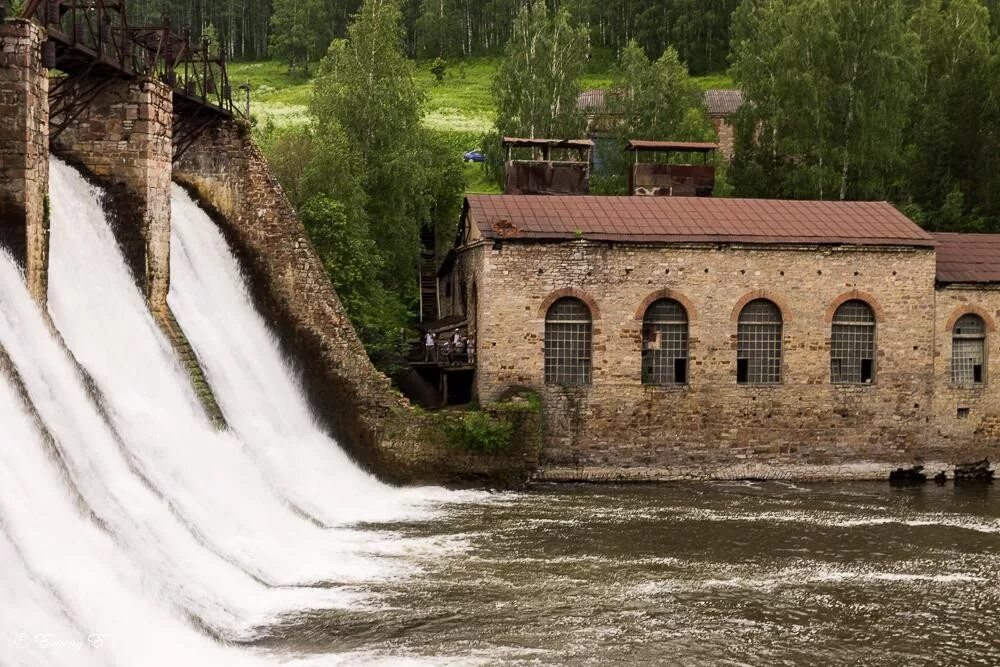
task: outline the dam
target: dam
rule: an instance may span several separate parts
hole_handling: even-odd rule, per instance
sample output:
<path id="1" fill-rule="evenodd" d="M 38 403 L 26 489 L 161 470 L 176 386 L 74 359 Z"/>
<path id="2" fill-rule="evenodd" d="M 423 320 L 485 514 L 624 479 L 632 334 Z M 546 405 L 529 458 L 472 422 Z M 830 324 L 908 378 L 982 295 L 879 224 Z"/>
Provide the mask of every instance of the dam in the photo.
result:
<path id="1" fill-rule="evenodd" d="M 158 69 L 136 72 L 80 68 L 59 86 L 82 93 L 53 100 L 46 58 L 53 33 L 36 19 L 0 22 L 0 332 L 0 666 L 42 665 L 623 664 L 675 660 L 693 664 L 863 661 L 875 651 L 892 663 L 945 655 L 964 663 L 1000 661 L 991 614 L 1000 604 L 1000 505 L 989 487 L 894 488 L 856 483 L 839 486 L 743 481 L 663 487 L 543 486 L 528 492 L 455 491 L 439 486 L 524 480 L 537 463 L 536 422 L 523 424 L 522 450 L 487 456 L 456 450 L 372 368 L 292 210 L 236 112 L 228 104 L 199 104 L 209 90 Z M 54 58 L 87 55 L 64 29 Z"/>

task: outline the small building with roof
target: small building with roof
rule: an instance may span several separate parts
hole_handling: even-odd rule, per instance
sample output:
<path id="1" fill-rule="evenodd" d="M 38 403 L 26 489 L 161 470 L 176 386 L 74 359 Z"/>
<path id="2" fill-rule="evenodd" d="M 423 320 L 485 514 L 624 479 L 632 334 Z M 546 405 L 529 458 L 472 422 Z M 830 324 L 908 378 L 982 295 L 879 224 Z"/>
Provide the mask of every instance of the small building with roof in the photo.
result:
<path id="1" fill-rule="evenodd" d="M 705 109 L 714 127 L 722 153 L 728 159 L 732 159 L 735 149 L 735 139 L 733 123 L 735 116 L 743 104 L 743 92 L 738 89 L 711 89 L 705 91 L 703 96 Z"/>
<path id="2" fill-rule="evenodd" d="M 777 477 L 816 478 L 883 478 L 892 467 L 925 464 L 929 472 L 996 455 L 1000 446 L 1000 354 L 989 354 L 996 341 L 995 318 L 1000 309 L 1000 236 L 928 234 L 886 202 L 781 201 L 700 197 L 619 197 L 506 195 L 467 197 L 456 243 L 440 268 L 441 316 L 461 316 L 476 342 L 472 394 L 483 403 L 499 399 L 513 387 L 530 387 L 542 396 L 544 438 L 541 479 L 631 479 Z"/>

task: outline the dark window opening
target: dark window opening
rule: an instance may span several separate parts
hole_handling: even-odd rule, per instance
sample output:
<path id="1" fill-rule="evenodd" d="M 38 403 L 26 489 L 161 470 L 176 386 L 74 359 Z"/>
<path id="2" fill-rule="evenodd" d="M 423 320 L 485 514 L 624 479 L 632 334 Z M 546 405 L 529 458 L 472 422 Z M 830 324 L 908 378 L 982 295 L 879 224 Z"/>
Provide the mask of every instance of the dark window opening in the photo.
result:
<path id="1" fill-rule="evenodd" d="M 749 374 L 749 359 L 737 359 L 737 383 L 747 383 Z"/>
<path id="2" fill-rule="evenodd" d="M 741 384 L 777 384 L 781 381 L 783 320 L 780 310 L 774 302 L 764 299 L 757 299 L 747 304 L 740 313 L 737 332 L 737 382 Z"/>
<path id="3" fill-rule="evenodd" d="M 861 374 L 860 379 L 862 383 L 871 383 L 873 380 L 873 373 L 874 363 L 872 359 L 861 359 Z"/>
<path id="4" fill-rule="evenodd" d="M 687 384 L 687 359 L 679 359 L 674 360 L 674 379 L 677 384 Z"/>
<path id="5" fill-rule="evenodd" d="M 961 407 L 957 409 L 957 418 L 962 419 L 968 418 L 970 414 L 970 409 L 967 407 Z"/>
<path id="6" fill-rule="evenodd" d="M 974 314 L 967 314 L 959 318 L 953 329 L 951 370 L 953 384 L 960 386 L 973 386 L 985 383 L 986 342 L 986 331 L 985 322 L 978 316 Z"/>
<path id="7" fill-rule="evenodd" d="M 874 379 L 874 370 L 876 322 L 873 310 L 868 304 L 860 300 L 851 300 L 842 304 L 834 314 L 831 330 L 831 381 L 836 384 L 871 384 Z"/>
<path id="8" fill-rule="evenodd" d="M 688 336 L 688 318 L 686 310 L 679 302 L 671 299 L 662 299 L 650 305 L 643 317 L 642 340 L 642 384 L 663 385 L 685 384 L 687 380 Z"/>
<path id="9" fill-rule="evenodd" d="M 555 302 L 549 309 L 546 316 L 544 346 L 544 370 L 546 383 L 568 386 L 587 385 L 591 383 L 592 349 L 592 318 L 589 310 L 583 302 L 574 298 L 564 298 Z"/>

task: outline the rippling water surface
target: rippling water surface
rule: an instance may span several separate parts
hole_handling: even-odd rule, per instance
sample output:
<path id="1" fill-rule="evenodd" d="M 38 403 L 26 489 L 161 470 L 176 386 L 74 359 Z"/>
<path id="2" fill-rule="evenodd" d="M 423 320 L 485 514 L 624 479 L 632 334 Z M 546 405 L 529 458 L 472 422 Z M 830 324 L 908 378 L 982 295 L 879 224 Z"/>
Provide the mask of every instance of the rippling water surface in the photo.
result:
<path id="1" fill-rule="evenodd" d="M 414 556 L 420 575 L 375 587 L 376 605 L 366 611 L 334 612 L 274 631 L 277 638 L 260 647 L 263 651 L 300 651 L 304 659 L 337 650 L 346 662 L 457 664 L 1000 664 L 1000 493 L 989 487 L 931 486 L 897 489 L 875 484 L 805 485 L 748 482 L 646 486 L 550 486 L 519 494 L 498 494 L 488 502 L 455 506 L 434 522 L 380 527 L 406 536 L 435 539 L 440 548 Z"/>

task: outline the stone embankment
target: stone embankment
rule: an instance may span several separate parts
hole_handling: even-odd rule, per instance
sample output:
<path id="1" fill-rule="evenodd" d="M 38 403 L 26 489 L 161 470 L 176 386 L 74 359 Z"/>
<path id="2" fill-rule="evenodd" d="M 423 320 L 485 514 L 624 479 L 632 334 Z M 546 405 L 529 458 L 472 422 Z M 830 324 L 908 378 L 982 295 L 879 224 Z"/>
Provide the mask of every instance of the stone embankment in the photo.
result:
<path id="1" fill-rule="evenodd" d="M 392 387 L 389 379 L 372 366 L 298 217 L 249 134 L 248 126 L 237 121 L 222 121 L 203 133 L 174 164 L 173 179 L 187 188 L 213 216 L 243 264 L 255 302 L 278 337 L 285 353 L 301 369 L 302 385 L 320 421 L 358 463 L 387 480 L 400 483 L 493 484 L 522 484 L 537 465 L 540 433 L 539 417 L 535 413 L 518 419 L 511 449 L 499 453 L 478 452 L 454 447 L 436 419 L 414 410 L 406 399 Z"/>

